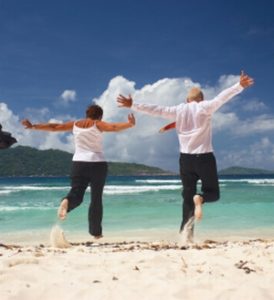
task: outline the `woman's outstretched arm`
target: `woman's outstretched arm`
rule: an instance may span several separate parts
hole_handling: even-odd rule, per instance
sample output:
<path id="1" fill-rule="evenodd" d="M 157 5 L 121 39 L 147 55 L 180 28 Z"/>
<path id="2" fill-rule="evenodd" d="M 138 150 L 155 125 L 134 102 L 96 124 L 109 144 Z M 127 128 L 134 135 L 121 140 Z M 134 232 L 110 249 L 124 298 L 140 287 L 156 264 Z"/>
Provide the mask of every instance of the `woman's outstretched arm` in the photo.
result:
<path id="1" fill-rule="evenodd" d="M 135 126 L 136 120 L 135 122 L 135 118 L 133 114 L 129 114 L 128 117 L 128 122 L 114 123 L 109 123 L 102 121 L 97 121 L 96 124 L 97 128 L 102 131 L 111 132 L 116 132 L 124 130 L 132 127 Z"/>
<path id="2" fill-rule="evenodd" d="M 31 129 L 47 131 L 51 131 L 55 132 L 60 131 L 72 131 L 74 123 L 74 121 L 70 121 L 62 124 L 58 123 L 45 123 L 33 124 L 27 119 L 25 119 L 21 121 L 21 124 L 27 129 Z"/>

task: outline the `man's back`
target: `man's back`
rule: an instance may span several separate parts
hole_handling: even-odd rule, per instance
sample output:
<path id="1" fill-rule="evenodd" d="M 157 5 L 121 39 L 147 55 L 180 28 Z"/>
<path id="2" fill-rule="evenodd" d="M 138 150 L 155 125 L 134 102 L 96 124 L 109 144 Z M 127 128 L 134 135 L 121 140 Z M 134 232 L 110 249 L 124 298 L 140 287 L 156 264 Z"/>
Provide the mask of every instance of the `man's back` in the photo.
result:
<path id="1" fill-rule="evenodd" d="M 211 138 L 212 135 L 211 130 L 211 114 L 205 108 L 205 103 L 208 101 L 198 102 L 193 101 L 193 102 L 178 106 L 176 118 L 176 128 L 180 144 L 180 153 L 196 154 L 212 152 L 213 151 L 212 147 Z"/>

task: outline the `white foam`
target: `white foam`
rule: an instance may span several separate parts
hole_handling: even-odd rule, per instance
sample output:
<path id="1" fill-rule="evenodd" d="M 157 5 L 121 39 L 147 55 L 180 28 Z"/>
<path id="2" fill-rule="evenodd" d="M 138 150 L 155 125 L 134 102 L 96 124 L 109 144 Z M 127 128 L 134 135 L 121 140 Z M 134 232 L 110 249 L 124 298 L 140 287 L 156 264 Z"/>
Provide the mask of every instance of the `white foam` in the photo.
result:
<path id="1" fill-rule="evenodd" d="M 0 212 L 11 211 L 28 210 L 50 210 L 53 208 L 49 207 L 19 207 L 15 206 L 17 207 L 9 206 L 1 206 L 0 208 Z"/>
<path id="2" fill-rule="evenodd" d="M 148 186 L 150 185 L 135 186 L 127 185 L 129 186 L 119 185 L 106 185 L 104 189 L 104 194 L 114 195 L 115 194 L 131 194 L 138 193 L 155 191 L 168 190 L 176 190 L 181 189 L 181 185 L 154 185 Z"/>
<path id="3" fill-rule="evenodd" d="M 262 179 L 251 179 L 245 178 L 247 179 L 220 179 L 219 182 L 221 182 L 226 183 L 224 182 L 233 183 L 244 183 L 260 185 L 274 185 L 274 179 L 266 179 L 268 178 Z"/>
<path id="4" fill-rule="evenodd" d="M 4 195 L 9 194 L 13 191 L 9 190 L 0 190 L 0 195 Z"/>
<path id="5" fill-rule="evenodd" d="M 274 179 L 251 179 L 247 180 L 248 183 L 258 185 L 268 185 L 273 186 L 274 184 Z"/>
<path id="6" fill-rule="evenodd" d="M 59 187 L 53 186 L 44 186 L 26 185 L 17 185 L 15 186 L 7 186 L 1 187 L 1 191 L 7 191 L 11 192 L 16 191 L 26 191 L 31 190 L 29 191 L 42 190 L 63 190 L 68 188 L 68 186 L 63 186 Z"/>
<path id="7" fill-rule="evenodd" d="M 140 183 L 147 183 L 151 184 L 158 183 L 181 183 L 181 180 L 177 179 L 166 179 L 168 180 L 160 179 L 146 179 L 142 180 L 144 179 L 141 180 L 137 179 L 139 180 L 135 180 L 135 182 Z"/>

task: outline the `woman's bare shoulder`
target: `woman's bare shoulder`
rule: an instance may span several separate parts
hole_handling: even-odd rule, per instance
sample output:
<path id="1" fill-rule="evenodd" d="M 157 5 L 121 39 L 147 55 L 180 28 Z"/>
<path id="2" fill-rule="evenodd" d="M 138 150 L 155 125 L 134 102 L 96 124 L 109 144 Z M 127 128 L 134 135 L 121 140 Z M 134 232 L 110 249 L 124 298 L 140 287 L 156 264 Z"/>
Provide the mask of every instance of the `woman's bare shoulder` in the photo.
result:
<path id="1" fill-rule="evenodd" d="M 82 119 L 75 121 L 75 125 L 78 127 L 83 128 L 88 128 L 93 126 L 95 122 L 94 120 L 88 118 L 86 119 Z"/>

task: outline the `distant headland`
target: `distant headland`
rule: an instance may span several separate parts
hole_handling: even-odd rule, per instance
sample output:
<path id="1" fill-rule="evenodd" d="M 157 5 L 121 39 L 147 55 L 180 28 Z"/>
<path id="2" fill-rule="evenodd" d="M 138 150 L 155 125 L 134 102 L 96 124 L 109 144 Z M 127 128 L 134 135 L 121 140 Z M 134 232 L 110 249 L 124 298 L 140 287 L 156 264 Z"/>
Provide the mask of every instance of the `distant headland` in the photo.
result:
<path id="1" fill-rule="evenodd" d="M 0 177 L 13 177 L 36 176 L 69 176 L 70 172 L 72 157 L 71 153 L 64 151 L 51 149 L 47 150 L 39 150 L 35 148 L 24 146 L 19 146 L 4 150 L 1 150 L 0 155 Z M 109 168 L 108 175 L 113 176 L 179 176 L 174 172 L 168 171 L 157 167 L 149 166 L 143 164 L 123 162 L 108 162 Z M 262 169 L 250 168 L 234 166 L 218 171 L 219 175 L 224 176 L 233 176 L 237 175 L 241 176 L 266 175 L 274 175 L 274 171 Z"/>
<path id="2" fill-rule="evenodd" d="M 0 177 L 7 177 L 40 176 L 68 176 L 70 172 L 72 157 L 71 153 L 63 151 L 50 149 L 48 150 L 39 150 L 35 148 L 23 146 L 18 146 L 13 148 L 2 150 L 0 154 Z M 134 163 L 114 162 L 108 162 L 109 169 L 107 173 L 111 176 L 152 176 L 177 175 L 171 172 L 163 170 L 157 167 L 153 167 L 141 164 Z"/>

